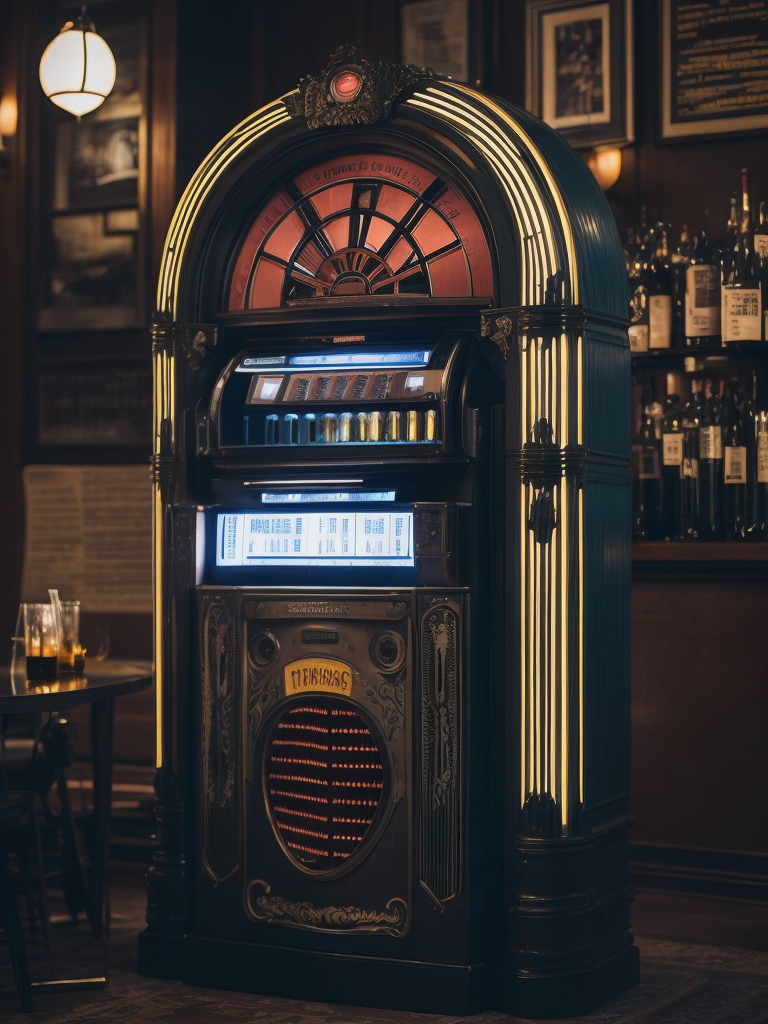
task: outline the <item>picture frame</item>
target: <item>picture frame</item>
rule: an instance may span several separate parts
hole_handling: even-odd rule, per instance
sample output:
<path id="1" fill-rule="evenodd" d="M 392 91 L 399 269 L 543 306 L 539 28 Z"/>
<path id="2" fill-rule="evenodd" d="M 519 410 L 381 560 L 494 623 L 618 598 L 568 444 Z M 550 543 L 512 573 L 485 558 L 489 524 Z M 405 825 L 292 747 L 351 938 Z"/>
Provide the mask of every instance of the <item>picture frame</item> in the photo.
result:
<path id="1" fill-rule="evenodd" d="M 401 59 L 403 64 L 411 64 L 417 67 L 429 67 L 438 74 L 447 76 L 456 81 L 467 82 L 478 77 L 478 69 L 470 67 L 470 0 L 417 0 L 401 5 Z"/>
<path id="2" fill-rule="evenodd" d="M 745 134 L 768 131 L 768 0 L 756 0 L 735 19 L 724 19 L 722 9 L 715 5 L 709 6 L 689 0 L 659 0 L 660 44 L 660 89 L 659 136 L 661 142 L 704 140 L 727 134 Z"/>
<path id="3" fill-rule="evenodd" d="M 526 0 L 526 30 L 528 61 L 526 69 L 526 107 L 561 134 L 577 149 L 624 145 L 634 140 L 633 55 L 633 0 L 603 0 L 586 3 L 581 0 Z"/>
<path id="4" fill-rule="evenodd" d="M 138 204 L 139 166 L 139 117 L 77 122 L 71 121 L 57 124 L 54 178 L 54 211 L 133 205 Z"/>
<path id="5" fill-rule="evenodd" d="M 47 287 L 39 318 L 39 330 L 44 331 L 103 330 L 124 329 L 139 326 L 140 283 L 137 234 L 131 212 L 125 219 L 128 223 L 128 230 L 115 230 L 114 219 L 108 210 L 59 215 L 50 220 L 50 254 L 47 267 Z"/>

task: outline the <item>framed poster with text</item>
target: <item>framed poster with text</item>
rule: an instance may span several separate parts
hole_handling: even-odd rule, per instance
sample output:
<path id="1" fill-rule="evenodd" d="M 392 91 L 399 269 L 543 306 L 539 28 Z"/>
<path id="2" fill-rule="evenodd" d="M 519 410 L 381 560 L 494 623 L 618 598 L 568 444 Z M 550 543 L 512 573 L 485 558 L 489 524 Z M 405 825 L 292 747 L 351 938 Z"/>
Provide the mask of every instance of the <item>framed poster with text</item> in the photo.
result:
<path id="1" fill-rule="evenodd" d="M 660 135 L 662 140 L 705 138 L 720 134 L 765 131 L 768 127 L 768 0 L 732 0 L 728 4 L 702 3 L 698 0 L 660 0 L 661 88 Z"/>

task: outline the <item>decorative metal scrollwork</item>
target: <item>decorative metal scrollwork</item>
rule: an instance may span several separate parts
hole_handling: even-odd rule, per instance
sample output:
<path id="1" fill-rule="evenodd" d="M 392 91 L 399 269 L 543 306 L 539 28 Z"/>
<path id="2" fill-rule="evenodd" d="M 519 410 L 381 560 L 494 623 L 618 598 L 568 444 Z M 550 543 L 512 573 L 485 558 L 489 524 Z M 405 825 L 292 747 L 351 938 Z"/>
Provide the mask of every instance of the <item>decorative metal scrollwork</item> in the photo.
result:
<path id="1" fill-rule="evenodd" d="M 329 906 L 317 907 L 309 901 L 293 901 L 277 896 L 271 896 L 271 886 L 261 878 L 249 882 L 246 893 L 246 908 L 251 918 L 257 921 L 274 924 L 279 924 L 316 931 L 358 932 L 379 932 L 395 936 L 404 935 L 408 926 L 408 907 L 406 901 L 398 896 L 390 899 L 382 910 L 368 909 L 351 906 Z M 261 895 L 254 895 L 261 889 Z"/>
<path id="2" fill-rule="evenodd" d="M 449 899 L 459 891 L 461 880 L 461 856 L 460 751 L 461 619 L 456 606 L 434 601 L 421 615 L 422 677 L 422 754 L 420 863 L 421 883 L 437 902 Z"/>
<path id="3" fill-rule="evenodd" d="M 386 116 L 393 101 L 406 88 L 424 78 L 436 78 L 431 68 L 417 68 L 412 65 L 397 65 L 367 58 L 351 46 L 341 46 L 332 54 L 326 67 L 318 78 L 310 75 L 301 79 L 298 85 L 298 95 L 292 93 L 283 100 L 292 117 L 305 117 L 309 129 L 357 125 L 371 125 Z"/>
<path id="4" fill-rule="evenodd" d="M 481 315 L 481 336 L 488 338 L 497 345 L 506 362 L 510 348 L 508 340 L 514 328 L 514 322 L 510 316 L 504 315 L 493 317 Z"/>

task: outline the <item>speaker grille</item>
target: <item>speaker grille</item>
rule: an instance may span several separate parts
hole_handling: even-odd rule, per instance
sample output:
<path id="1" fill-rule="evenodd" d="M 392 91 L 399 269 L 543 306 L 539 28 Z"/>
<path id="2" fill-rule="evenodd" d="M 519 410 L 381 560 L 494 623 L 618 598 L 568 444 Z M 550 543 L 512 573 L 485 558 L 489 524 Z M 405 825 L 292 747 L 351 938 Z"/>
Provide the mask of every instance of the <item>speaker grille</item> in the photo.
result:
<path id="1" fill-rule="evenodd" d="M 267 797 L 273 825 L 284 846 L 298 863 L 308 869 L 319 872 L 332 870 L 343 864 L 361 845 L 370 829 L 381 801 L 384 782 L 383 756 L 376 739 L 360 715 L 343 701 L 325 696 L 305 700 L 285 712 L 274 727 L 266 752 Z"/>

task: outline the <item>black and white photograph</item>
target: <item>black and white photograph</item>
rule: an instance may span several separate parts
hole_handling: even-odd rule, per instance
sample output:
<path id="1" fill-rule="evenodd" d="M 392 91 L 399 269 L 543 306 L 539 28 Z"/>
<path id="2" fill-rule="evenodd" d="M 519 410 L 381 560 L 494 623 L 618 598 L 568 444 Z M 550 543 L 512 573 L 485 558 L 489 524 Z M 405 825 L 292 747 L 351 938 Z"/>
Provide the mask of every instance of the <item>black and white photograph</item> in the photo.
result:
<path id="1" fill-rule="evenodd" d="M 50 267 L 48 281 L 48 295 L 40 316 L 41 330 L 91 328 L 103 329 L 130 326 L 135 321 L 137 300 L 136 237 L 134 232 L 108 232 L 104 212 L 55 217 L 52 222 Z"/>
<path id="2" fill-rule="evenodd" d="M 139 119 L 134 117 L 109 120 L 66 122 L 58 125 L 54 190 L 55 194 L 55 210 L 80 209 L 135 204 L 138 199 L 139 165 Z"/>
<path id="3" fill-rule="evenodd" d="M 529 0 L 526 12 L 526 29 L 529 58 L 526 83 L 526 106 L 552 127 L 561 132 L 574 146 L 621 145 L 632 139 L 632 0 L 606 0 L 596 3 L 584 3 L 573 0 Z"/>

